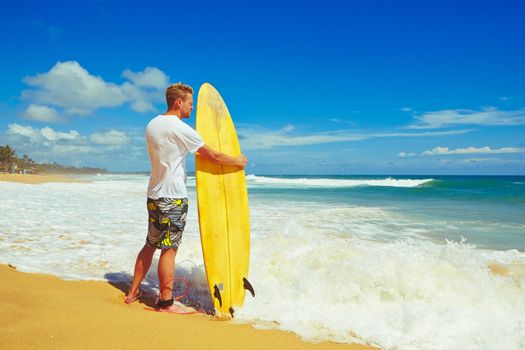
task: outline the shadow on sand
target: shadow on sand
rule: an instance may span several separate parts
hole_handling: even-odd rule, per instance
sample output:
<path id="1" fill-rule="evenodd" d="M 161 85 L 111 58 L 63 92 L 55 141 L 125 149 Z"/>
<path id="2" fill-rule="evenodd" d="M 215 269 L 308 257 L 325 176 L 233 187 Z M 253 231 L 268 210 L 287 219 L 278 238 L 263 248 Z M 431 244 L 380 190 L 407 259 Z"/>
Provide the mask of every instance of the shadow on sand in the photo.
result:
<path id="1" fill-rule="evenodd" d="M 209 314 L 214 314 L 214 309 L 209 292 L 207 287 L 207 283 L 202 281 L 203 271 L 197 268 L 188 270 L 183 268 L 177 268 L 173 285 L 173 294 L 177 301 L 186 306 L 191 307 L 201 312 Z M 158 289 L 159 283 L 155 273 L 148 273 L 141 284 L 142 295 L 138 301 L 149 307 L 155 307 L 158 296 Z M 125 295 L 130 288 L 133 276 L 128 273 L 122 272 L 107 272 L 104 276 L 108 283 L 120 291 Z"/>
<path id="2" fill-rule="evenodd" d="M 121 272 L 109 272 L 104 275 L 108 283 L 123 293 L 125 296 L 130 289 L 133 276 L 127 273 Z M 138 301 L 144 304 L 149 307 L 155 307 L 156 302 L 157 298 L 157 293 L 156 289 L 150 286 L 156 285 L 156 280 L 152 281 L 148 281 L 148 275 L 145 279 L 141 286 L 142 294 Z"/>

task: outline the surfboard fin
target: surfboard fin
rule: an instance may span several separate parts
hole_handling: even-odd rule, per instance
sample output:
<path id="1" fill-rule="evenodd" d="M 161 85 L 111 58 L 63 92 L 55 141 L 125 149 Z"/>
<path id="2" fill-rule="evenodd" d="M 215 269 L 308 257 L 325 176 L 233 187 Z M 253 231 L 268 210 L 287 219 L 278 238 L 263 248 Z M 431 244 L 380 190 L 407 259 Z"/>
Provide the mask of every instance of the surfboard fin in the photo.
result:
<path id="1" fill-rule="evenodd" d="M 244 289 L 249 290 L 252 295 L 252 297 L 255 297 L 255 294 L 254 289 L 250 282 L 244 277 L 243 279 Z"/>
<path id="2" fill-rule="evenodd" d="M 220 307 L 222 307 L 222 298 L 220 292 L 220 291 L 217 285 L 214 285 L 214 297 L 218 299 L 220 304 Z"/>
<path id="3" fill-rule="evenodd" d="M 232 318 L 234 318 L 234 310 L 231 306 L 229 309 L 229 313 L 230 312 Z"/>

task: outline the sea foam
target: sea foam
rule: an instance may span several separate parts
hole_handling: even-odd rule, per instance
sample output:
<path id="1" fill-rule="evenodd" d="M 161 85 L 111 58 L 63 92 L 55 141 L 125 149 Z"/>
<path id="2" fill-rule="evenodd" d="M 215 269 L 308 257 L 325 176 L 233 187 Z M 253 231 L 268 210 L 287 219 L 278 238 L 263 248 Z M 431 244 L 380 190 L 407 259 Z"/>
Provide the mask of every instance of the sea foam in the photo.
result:
<path id="1" fill-rule="evenodd" d="M 269 239 L 254 238 L 253 249 L 258 250 L 257 263 L 251 265 L 251 278 L 257 293 L 256 299 L 247 298 L 245 307 L 239 311 L 238 316 L 247 321 L 261 322 L 264 327 L 270 322 L 280 329 L 292 331 L 308 339 L 344 342 L 365 342 L 385 349 L 521 349 L 525 343 L 525 275 L 513 278 L 493 274 L 488 267 L 491 261 L 516 261 L 523 266 L 525 262 L 522 253 L 480 251 L 469 245 L 452 242 L 438 245 L 423 240 L 374 241 L 358 238 L 338 239 L 332 236 L 320 236 L 296 222 L 289 222 L 285 227 Z"/>
<path id="2" fill-rule="evenodd" d="M 441 240 L 433 235 L 433 227 L 416 220 L 405 212 L 387 206 L 370 206 L 296 201 L 288 195 L 269 201 L 266 196 L 250 194 L 251 231 L 252 242 L 249 279 L 255 287 L 256 299 L 247 294 L 245 307 L 236 311 L 237 319 L 263 327 L 274 327 L 294 332 L 307 339 L 375 344 L 385 349 L 525 349 L 525 277 L 521 268 L 525 263 L 525 254 L 516 250 L 503 251 L 483 250 L 467 243 Z M 0 182 L 0 213 L 0 262 L 14 264 L 19 270 L 49 273 L 65 278 L 130 281 L 136 254 L 144 242 L 147 227 L 146 196 L 147 176 L 107 176 L 101 175 L 90 183 L 47 184 L 31 185 Z M 209 310 L 211 303 L 207 290 L 199 237 L 195 192 L 191 186 L 188 222 L 177 258 L 177 274 L 187 277 L 192 287 L 187 303 Z M 147 291 L 155 292 L 157 284 L 154 265 L 145 281 Z"/>
<path id="3" fill-rule="evenodd" d="M 326 187 L 339 188 L 346 187 L 369 186 L 400 187 L 410 188 L 411 187 L 417 187 L 433 181 L 433 179 L 395 179 L 391 178 L 377 179 L 338 179 L 316 178 L 287 178 L 269 177 L 252 175 L 248 175 L 247 178 L 248 185 L 252 184 L 261 185 L 266 185 L 280 187 Z"/>

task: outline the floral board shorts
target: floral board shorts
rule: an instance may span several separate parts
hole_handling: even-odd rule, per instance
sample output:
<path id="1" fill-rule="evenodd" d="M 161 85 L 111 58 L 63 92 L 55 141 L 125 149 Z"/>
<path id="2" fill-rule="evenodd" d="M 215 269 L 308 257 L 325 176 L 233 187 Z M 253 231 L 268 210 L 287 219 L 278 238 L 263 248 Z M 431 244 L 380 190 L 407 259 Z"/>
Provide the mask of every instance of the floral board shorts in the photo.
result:
<path id="1" fill-rule="evenodd" d="M 149 246 L 161 249 L 178 248 L 182 238 L 183 231 L 185 227 L 188 208 L 188 198 L 166 198 L 162 197 L 158 199 L 147 198 L 148 220 L 148 233 L 146 243 Z"/>

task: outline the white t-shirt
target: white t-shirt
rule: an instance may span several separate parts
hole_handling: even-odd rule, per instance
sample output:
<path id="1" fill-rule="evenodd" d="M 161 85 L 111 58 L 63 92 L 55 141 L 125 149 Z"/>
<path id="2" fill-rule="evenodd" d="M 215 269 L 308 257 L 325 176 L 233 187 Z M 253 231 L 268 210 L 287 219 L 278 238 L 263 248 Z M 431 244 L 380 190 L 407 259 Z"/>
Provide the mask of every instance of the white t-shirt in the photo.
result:
<path id="1" fill-rule="evenodd" d="M 146 141 L 147 149 L 151 165 L 151 171 L 147 194 L 148 198 L 157 199 L 162 197 L 175 198 L 187 198 L 185 161 L 188 152 L 195 153 L 205 143 L 197 132 L 174 115 L 159 115 L 150 121 L 146 128 Z"/>

